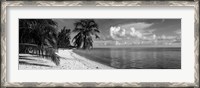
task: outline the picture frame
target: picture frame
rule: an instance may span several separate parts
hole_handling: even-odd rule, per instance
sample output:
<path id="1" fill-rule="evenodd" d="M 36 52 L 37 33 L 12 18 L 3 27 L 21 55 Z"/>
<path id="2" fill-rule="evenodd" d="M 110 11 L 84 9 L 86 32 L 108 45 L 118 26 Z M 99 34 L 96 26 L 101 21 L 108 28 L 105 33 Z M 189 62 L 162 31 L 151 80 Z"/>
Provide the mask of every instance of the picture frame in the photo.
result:
<path id="1" fill-rule="evenodd" d="M 10 87 L 59 87 L 88 87 L 195 87 L 195 88 L 199 87 L 199 0 L 194 0 L 196 1 L 2 1 L 1 4 L 1 56 L 2 60 L 1 67 L 1 87 L 5 87 L 3 88 Z M 195 73 L 194 78 L 195 79 L 193 83 L 183 82 L 8 82 L 7 79 L 8 74 L 7 71 L 7 48 L 8 46 L 7 41 L 8 41 L 6 28 L 7 22 L 7 9 L 8 7 L 12 7 L 14 6 L 16 7 L 21 6 L 38 6 L 36 7 L 43 6 L 51 7 L 58 6 L 108 6 L 117 6 L 115 7 L 124 6 L 134 6 L 138 7 L 143 6 L 158 6 L 174 7 L 193 6 L 194 8 L 194 16 L 195 14 L 194 23 L 194 31 L 195 35 L 194 46 L 195 48 L 194 53 L 195 55 L 193 59 L 195 59 L 195 65 L 194 69 Z"/>

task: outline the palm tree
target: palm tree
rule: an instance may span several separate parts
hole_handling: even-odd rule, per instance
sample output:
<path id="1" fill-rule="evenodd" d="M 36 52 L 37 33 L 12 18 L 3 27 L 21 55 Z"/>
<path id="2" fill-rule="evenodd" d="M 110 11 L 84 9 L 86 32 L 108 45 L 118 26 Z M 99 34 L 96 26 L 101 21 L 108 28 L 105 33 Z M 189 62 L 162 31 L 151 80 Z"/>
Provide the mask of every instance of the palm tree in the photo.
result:
<path id="1" fill-rule="evenodd" d="M 49 55 L 55 55 L 55 49 L 57 48 L 57 33 L 56 29 L 57 27 L 57 23 L 50 19 L 20 19 L 19 22 L 19 41 L 20 39 L 19 43 L 23 43 L 36 44 L 39 48 L 38 47 L 39 52 L 39 56 L 41 52 L 43 57 L 44 56 L 43 53 L 44 55 L 43 51 L 45 50 L 45 46 L 49 47 L 54 50 L 51 50 L 51 54 Z M 55 61 L 56 60 L 53 60 L 55 57 L 56 56 L 52 56 L 52 60 Z M 56 63 L 57 65 L 58 63 L 58 59 Z M 52 54 L 52 51 L 53 51 L 54 54 Z"/>
<path id="2" fill-rule="evenodd" d="M 93 48 L 93 42 L 92 38 L 93 34 L 96 38 L 98 38 L 100 37 L 96 34 L 101 32 L 98 30 L 98 26 L 96 22 L 94 20 L 90 19 L 85 19 L 78 21 L 75 23 L 74 22 L 75 28 L 73 31 L 73 32 L 77 32 L 77 35 L 73 38 L 72 42 L 73 42 L 75 47 L 84 49 L 88 49 Z"/>
<path id="3" fill-rule="evenodd" d="M 19 22 L 19 33 L 20 43 L 33 43 L 39 45 L 43 44 L 45 41 L 44 42 L 44 37 L 48 38 L 49 36 L 48 35 L 51 35 L 55 37 L 56 38 L 55 34 L 56 32 L 55 26 L 57 26 L 57 23 L 50 19 L 20 19 Z M 50 34 L 47 35 L 47 33 L 52 33 Z M 54 38 L 50 39 L 53 40 Z M 44 35 L 45 33 L 46 35 Z M 51 40 L 49 39 L 47 39 L 49 40 Z M 54 46 L 53 44 L 52 46 Z"/>
<path id="4" fill-rule="evenodd" d="M 44 45 L 51 47 L 56 48 L 57 43 L 56 42 L 57 37 L 56 32 L 55 26 L 57 25 L 53 20 L 47 19 L 21 19 L 20 22 L 20 34 L 19 32 L 20 38 L 20 43 L 28 43 L 35 44 L 39 46 L 42 52 L 43 55 L 43 49 Z"/>
<path id="5" fill-rule="evenodd" d="M 64 28 L 61 30 L 62 31 L 58 33 L 58 47 L 61 48 L 69 48 L 69 46 L 71 46 L 70 42 L 70 38 L 71 30 L 70 29 L 66 29 L 66 27 L 62 27 Z"/>

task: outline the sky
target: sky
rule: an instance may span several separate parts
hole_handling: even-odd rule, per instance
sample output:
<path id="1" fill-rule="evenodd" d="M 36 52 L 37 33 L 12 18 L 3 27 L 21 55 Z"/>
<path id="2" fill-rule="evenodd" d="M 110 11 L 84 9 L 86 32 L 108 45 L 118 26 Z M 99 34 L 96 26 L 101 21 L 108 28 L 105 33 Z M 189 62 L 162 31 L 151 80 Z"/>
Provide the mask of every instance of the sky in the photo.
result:
<path id="1" fill-rule="evenodd" d="M 145 44 L 157 45 L 157 44 L 180 45 L 181 41 L 181 19 L 94 19 L 94 21 L 98 24 L 100 32 L 99 34 L 100 38 L 101 39 L 94 39 L 94 42 L 99 43 L 100 46 L 102 42 L 104 45 L 108 45 L 104 43 L 112 43 L 115 45 L 120 45 Z M 74 23 L 80 20 L 81 19 L 54 19 L 58 24 L 58 29 L 61 30 L 65 25 L 67 29 L 73 30 L 74 28 Z M 76 33 L 72 33 L 72 38 L 75 34 Z"/>

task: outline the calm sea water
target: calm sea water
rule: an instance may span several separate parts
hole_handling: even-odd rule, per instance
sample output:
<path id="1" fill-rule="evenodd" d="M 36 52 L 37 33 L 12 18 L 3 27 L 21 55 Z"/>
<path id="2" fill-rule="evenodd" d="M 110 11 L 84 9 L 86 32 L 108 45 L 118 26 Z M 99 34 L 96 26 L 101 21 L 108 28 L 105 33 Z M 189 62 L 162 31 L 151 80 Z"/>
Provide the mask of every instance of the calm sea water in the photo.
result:
<path id="1" fill-rule="evenodd" d="M 74 52 L 82 56 L 87 58 L 101 63 L 115 68 L 122 69 L 136 69 L 134 68 L 141 69 L 181 69 L 181 48 L 174 47 L 170 48 L 164 48 L 160 47 L 158 48 L 146 47 L 132 48 L 128 47 L 130 48 L 95 48 L 91 50 L 74 50 Z"/>

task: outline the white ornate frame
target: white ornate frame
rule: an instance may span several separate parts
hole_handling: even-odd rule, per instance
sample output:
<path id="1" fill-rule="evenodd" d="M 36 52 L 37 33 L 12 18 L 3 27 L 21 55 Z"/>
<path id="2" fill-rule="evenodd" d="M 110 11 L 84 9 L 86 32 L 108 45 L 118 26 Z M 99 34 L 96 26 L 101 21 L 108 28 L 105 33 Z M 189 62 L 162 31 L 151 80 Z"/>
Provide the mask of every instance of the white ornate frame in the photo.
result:
<path id="1" fill-rule="evenodd" d="M 196 1 L 58 1 L 60 2 L 54 1 L 2 1 L 1 4 L 1 56 L 2 60 L 1 67 L 1 87 L 56 87 L 60 86 L 65 87 L 199 87 L 199 0 L 194 0 Z M 195 24 L 194 22 L 195 28 L 195 46 L 195 51 L 194 49 L 195 55 L 195 68 L 194 66 L 195 72 L 195 82 L 193 83 L 180 82 L 182 83 L 175 82 L 177 83 L 171 82 L 153 82 L 124 82 L 120 83 L 106 82 L 92 82 L 88 83 L 84 82 L 67 82 L 61 83 L 45 82 L 41 83 L 37 82 L 27 83 L 22 82 L 12 83 L 6 81 L 6 74 L 7 76 L 6 69 L 6 20 L 6 8 L 10 6 L 173 6 L 194 6 L 195 8 Z"/>

